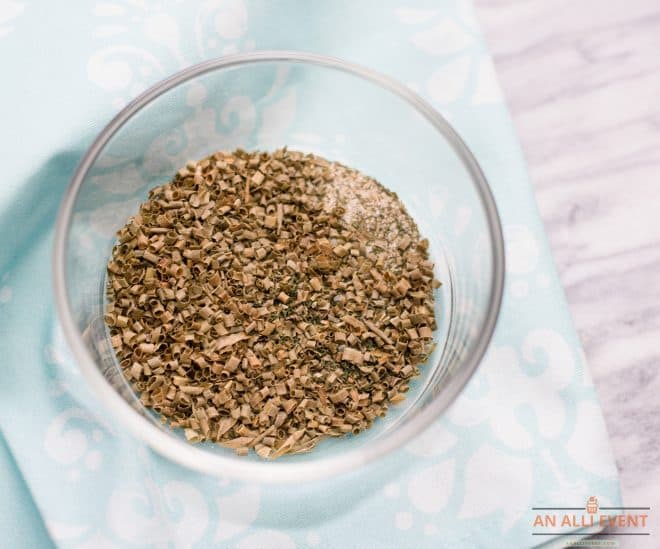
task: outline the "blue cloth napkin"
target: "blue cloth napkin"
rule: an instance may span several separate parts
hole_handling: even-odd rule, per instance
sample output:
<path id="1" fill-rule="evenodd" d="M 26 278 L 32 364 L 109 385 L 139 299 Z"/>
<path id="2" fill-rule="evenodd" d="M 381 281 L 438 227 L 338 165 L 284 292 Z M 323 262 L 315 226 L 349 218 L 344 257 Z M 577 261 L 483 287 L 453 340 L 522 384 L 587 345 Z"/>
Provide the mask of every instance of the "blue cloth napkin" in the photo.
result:
<path id="1" fill-rule="evenodd" d="M 534 506 L 583 506 L 589 495 L 613 506 L 620 503 L 617 476 L 598 402 L 569 316 L 534 201 L 522 156 L 496 81 L 493 67 L 468 1 L 299 2 L 254 0 L 158 1 L 117 0 L 69 3 L 8 1 L 0 2 L 0 65 L 3 69 L 0 145 L 4 179 L 0 189 L 0 365 L 0 427 L 4 443 L 0 452 L 2 540 L 9 547 L 55 546 L 76 548 L 147 547 L 325 548 L 528 547 L 550 540 L 533 536 Z M 451 411 L 405 448 L 375 466 L 335 481 L 288 488 L 264 486 L 202 476 L 171 464 L 125 434 L 116 423 L 83 404 L 93 399 L 70 357 L 57 326 L 50 282 L 50 254 L 55 211 L 76 165 L 96 133 L 119 108 L 148 85 L 188 65 L 214 56 L 256 49 L 300 49 L 341 57 L 387 73 L 421 93 L 446 115 L 474 151 L 492 185 L 504 225 L 507 250 L 507 287 L 498 329 L 483 365 Z M 464 212 L 456 217 L 456 232 L 466 223 Z"/>

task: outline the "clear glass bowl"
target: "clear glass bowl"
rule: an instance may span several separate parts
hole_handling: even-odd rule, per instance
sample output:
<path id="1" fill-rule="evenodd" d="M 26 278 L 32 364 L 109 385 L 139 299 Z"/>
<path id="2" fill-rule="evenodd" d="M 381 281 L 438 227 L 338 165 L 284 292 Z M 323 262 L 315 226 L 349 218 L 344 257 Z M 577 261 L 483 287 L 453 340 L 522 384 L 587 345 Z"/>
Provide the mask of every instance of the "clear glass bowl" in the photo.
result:
<path id="1" fill-rule="evenodd" d="M 296 52 L 261 52 L 230 56 L 202 63 L 176 74 L 149 89 L 120 112 L 99 135 L 83 159 L 66 194 L 58 217 L 54 249 L 54 282 L 57 306 L 63 331 L 84 376 L 111 417 L 158 452 L 183 465 L 199 471 L 248 480 L 290 482 L 331 476 L 360 466 L 398 448 L 436 419 L 459 394 L 484 355 L 497 319 L 503 289 L 504 259 L 500 222 L 489 187 L 473 155 L 444 118 L 416 94 L 388 77 L 337 59 Z M 103 321 L 106 267 L 116 232 L 138 208 L 150 188 L 169 180 L 180 166 L 219 150 L 248 149 L 271 150 L 285 145 L 342 162 L 372 176 L 398 194 L 430 243 L 437 276 L 443 283 L 437 294 L 437 348 L 411 387 L 408 398 L 362 434 L 324 441 L 308 454 L 287 456 L 271 462 L 254 457 L 238 457 L 230 450 L 211 443 L 193 445 L 143 407 L 123 377 L 109 343 L 108 333 Z"/>

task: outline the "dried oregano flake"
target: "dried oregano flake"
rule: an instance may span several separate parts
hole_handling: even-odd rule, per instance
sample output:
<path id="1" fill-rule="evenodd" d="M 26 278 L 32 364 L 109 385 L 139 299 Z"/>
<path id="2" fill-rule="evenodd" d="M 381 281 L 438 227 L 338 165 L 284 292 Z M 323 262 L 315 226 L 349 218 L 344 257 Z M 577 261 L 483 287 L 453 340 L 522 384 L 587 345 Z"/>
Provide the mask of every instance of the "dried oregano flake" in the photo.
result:
<path id="1" fill-rule="evenodd" d="M 108 303 L 105 319 L 119 363 L 144 405 L 153 409 L 174 427 L 182 427 L 189 442 L 212 440 L 245 455 L 251 447 L 262 459 L 309 451 L 323 438 L 361 432 L 386 413 L 388 404 L 403 401 L 410 380 L 431 351 L 435 322 L 433 288 L 438 286 L 428 254 L 428 245 L 396 196 L 360 172 L 316 156 L 282 149 L 271 153 L 241 151 L 215 154 L 181 168 L 171 182 L 153 189 L 139 211 L 120 231 L 108 265 Z"/>

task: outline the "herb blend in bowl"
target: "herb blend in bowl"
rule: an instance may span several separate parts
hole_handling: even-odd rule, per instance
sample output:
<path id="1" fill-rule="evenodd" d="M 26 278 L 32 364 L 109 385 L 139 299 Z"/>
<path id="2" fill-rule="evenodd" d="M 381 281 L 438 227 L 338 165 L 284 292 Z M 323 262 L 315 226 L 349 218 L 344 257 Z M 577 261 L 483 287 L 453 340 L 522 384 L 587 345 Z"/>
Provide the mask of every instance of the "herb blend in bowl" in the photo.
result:
<path id="1" fill-rule="evenodd" d="M 358 434 L 387 412 L 388 405 L 403 401 L 409 383 L 432 351 L 435 322 L 433 289 L 438 286 L 428 254 L 428 246 L 397 196 L 369 177 L 347 167 L 313 155 L 281 149 L 273 153 L 236 151 L 216 154 L 182 168 L 171 182 L 153 189 L 139 211 L 118 233 L 119 241 L 108 264 L 108 303 L 105 318 L 123 373 L 139 393 L 142 404 L 159 413 L 172 427 L 183 427 L 189 441 L 211 440 L 245 454 L 252 448 L 264 459 L 311 450 L 322 438 Z"/>

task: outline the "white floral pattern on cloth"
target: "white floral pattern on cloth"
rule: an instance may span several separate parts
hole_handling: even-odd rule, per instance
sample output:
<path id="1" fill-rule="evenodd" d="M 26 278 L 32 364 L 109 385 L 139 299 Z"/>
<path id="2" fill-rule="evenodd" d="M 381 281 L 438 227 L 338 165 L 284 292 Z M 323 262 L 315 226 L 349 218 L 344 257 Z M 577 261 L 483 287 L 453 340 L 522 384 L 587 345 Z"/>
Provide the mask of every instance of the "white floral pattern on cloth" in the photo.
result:
<path id="1" fill-rule="evenodd" d="M 473 519 L 487 516 L 495 512 L 501 512 L 503 516 L 499 532 L 504 533 L 518 521 L 532 504 L 533 476 L 533 469 L 531 460 L 508 455 L 485 442 L 469 459 L 466 465 L 466 478 L 465 493 L 459 514 L 461 519 Z M 512 486 L 517 488 L 510 492 Z"/>
<path id="2" fill-rule="evenodd" d="M 467 2 L 459 2 L 455 12 L 440 10 L 399 8 L 396 13 L 398 18 L 403 24 L 414 26 L 416 29 L 410 40 L 419 51 L 433 58 L 438 67 L 429 75 L 425 85 L 425 91 L 432 100 L 442 105 L 452 103 L 467 94 L 472 104 L 479 105 L 502 102 L 502 96 L 490 56 L 484 52 L 478 28 Z"/>
<path id="3" fill-rule="evenodd" d="M 8 35 L 13 29 L 13 23 L 16 18 L 24 12 L 25 3 L 14 0 L 0 0 L 0 39 L 4 36 Z"/>
<path id="4" fill-rule="evenodd" d="M 170 544 L 178 548 L 192 547 L 203 537 L 209 521 L 209 513 L 206 501 L 199 490 L 191 484 L 172 479 L 161 485 L 149 480 L 142 485 L 119 487 L 112 494 L 108 502 L 106 519 L 109 527 L 116 537 L 124 543 L 150 545 L 161 545 Z"/>
<path id="5" fill-rule="evenodd" d="M 79 461 L 84 463 L 85 467 L 91 471 L 97 471 L 102 464 L 103 457 L 100 451 L 91 447 L 94 442 L 99 442 L 104 436 L 102 430 L 95 424 L 87 411 L 79 408 L 70 408 L 57 415 L 48 426 L 44 443 L 46 454 L 59 464 L 67 466 L 74 465 Z M 93 425 L 93 429 L 85 429 L 71 424 L 77 420 Z M 72 473 L 74 477 L 78 476 L 78 471 Z"/>
<path id="6" fill-rule="evenodd" d="M 93 10 L 97 24 L 92 33 L 102 45 L 90 57 L 87 64 L 87 71 L 90 81 L 113 95 L 112 104 L 118 109 L 149 85 L 175 71 L 204 58 L 254 49 L 254 40 L 245 37 L 248 29 L 248 11 L 245 0 L 208 0 L 188 5 L 193 12 L 186 19 L 187 24 L 183 26 L 181 18 L 177 16 L 181 7 L 180 2 L 173 0 L 162 2 L 158 0 L 146 0 L 142 2 L 134 2 L 130 0 L 113 0 L 96 4 Z M 134 31 L 142 32 L 145 40 L 142 46 L 135 46 Z"/>
<path id="7" fill-rule="evenodd" d="M 248 529 L 256 520 L 259 514 L 260 502 L 260 490 L 258 486 L 248 484 L 240 487 L 235 491 L 223 496 L 219 496 L 216 500 L 217 506 L 221 510 L 214 538 L 214 542 L 221 542 L 232 538 Z"/>
<path id="8" fill-rule="evenodd" d="M 521 349 L 524 360 L 533 364 L 537 350 L 544 353 L 547 363 L 541 374 L 531 375 L 521 367 L 520 357 L 514 347 L 492 345 L 475 377 L 475 382 L 483 388 L 474 399 L 470 391 L 453 406 L 449 414 L 450 421 L 460 426 L 469 426 L 487 422 L 494 436 L 505 445 L 514 449 L 530 449 L 534 444 L 535 434 L 518 419 L 517 412 L 524 406 L 534 414 L 539 435 L 546 438 L 556 438 L 562 432 L 566 414 L 560 392 L 568 385 L 575 372 L 575 362 L 570 348 L 558 333 L 548 330 L 536 330 L 529 333 L 524 340 Z M 538 394 L 545 394 L 542 400 L 538 398 Z"/>
<path id="9" fill-rule="evenodd" d="M 413 506 L 419 511 L 426 513 L 437 513 L 445 509 L 450 497 L 453 488 L 455 473 L 455 459 L 448 459 L 429 466 L 419 472 L 414 473 L 408 484 L 408 497 Z"/>
<path id="10" fill-rule="evenodd" d="M 533 276 L 538 268 L 541 255 L 539 244 L 533 232 L 526 225 L 512 224 L 503 228 L 506 245 L 506 258 L 507 280 L 511 296 L 517 299 L 523 299 L 528 296 L 533 285 Z M 537 280 L 537 286 L 543 286 L 542 278 L 540 284 Z"/>
<path id="11" fill-rule="evenodd" d="M 170 172 L 193 157 L 195 151 L 200 149 L 200 141 L 212 139 L 221 144 L 225 138 L 230 140 L 249 135 L 254 131 L 256 123 L 256 110 L 249 97 L 238 95 L 230 97 L 225 103 L 221 112 L 217 113 L 214 108 L 204 106 L 206 91 L 202 84 L 196 84 L 188 91 L 188 103 L 194 110 L 194 114 L 183 123 L 180 137 L 184 140 L 185 146 L 181 147 L 172 147 L 173 136 L 163 136 L 155 139 L 146 154 L 145 163 L 146 169 L 153 172 L 163 171 L 162 163 L 166 160 L 169 164 L 167 168 Z M 218 114 L 222 124 L 228 129 L 232 120 L 236 118 L 235 124 L 226 133 L 218 129 L 215 121 Z M 177 151 L 173 154 L 168 154 L 168 150 L 173 148 Z"/>
<path id="12" fill-rule="evenodd" d="M 8 338 L 6 352 L 13 366 L 7 375 L 18 376 L 32 366 L 26 386 L 13 385 L 41 403 L 28 418 L 0 405 L 3 434 L 27 458 L 20 465 L 53 540 L 61 548 L 210 547 L 249 549 L 291 548 L 491 546 L 516 547 L 529 545 L 529 508 L 536 504 L 566 504 L 596 493 L 601 501 L 617 501 L 618 487 L 603 421 L 579 345 L 565 310 L 538 219 L 530 199 L 522 159 L 509 126 L 495 74 L 468 1 L 384 0 L 377 11 L 359 2 L 310 7 L 303 25 L 296 3 L 268 3 L 249 0 L 102 0 L 83 7 L 78 28 L 88 29 L 87 43 L 78 35 L 77 59 L 60 61 L 72 72 L 78 70 L 95 93 L 94 104 L 116 110 L 152 83 L 188 65 L 218 55 L 260 48 L 306 49 L 344 57 L 378 68 L 388 59 L 387 73 L 413 85 L 465 133 L 493 184 L 505 225 L 508 278 L 500 325 L 486 359 L 453 409 L 398 453 L 387 471 L 377 466 L 364 472 L 357 483 L 340 479 L 318 486 L 297 486 L 290 489 L 213 479 L 185 471 L 153 453 L 111 423 L 112 416 L 98 407 L 73 362 L 55 322 L 51 295 L 31 297 L 49 276 L 46 246 L 25 251 L 25 268 L 0 278 L 0 327 L 7 318 L 22 319 L 24 338 Z M 241 96 L 232 97 L 221 113 L 211 113 L 204 86 L 191 87 L 186 100 L 193 114 L 176 142 L 173 136 L 155 140 L 147 171 L 159 173 L 163 156 L 173 167 L 188 155 L 196 134 L 210 135 L 211 119 L 220 121 L 212 129 L 220 139 L 224 132 L 259 133 L 261 140 L 279 144 L 278 135 L 300 116 L 301 97 L 277 89 L 287 76 L 281 73 L 273 82 L 274 109 Z M 339 154 L 350 136 L 337 132 L 323 138 L 312 130 L 294 134 L 296 141 L 307 150 L 322 146 Z M 32 6 L 13 0 L 0 0 L 0 38 L 14 28 L 15 19 Z M 454 237 L 465 238 L 470 232 L 475 213 L 467 205 L 457 209 L 448 226 Z M 336 39 L 351 34 L 350 22 L 362 19 L 388 31 L 351 42 Z M 426 204 L 439 219 L 448 212 L 449 192 L 439 186 L 430 192 Z M 91 234 L 80 235 L 79 245 L 93 249 L 94 233 L 106 231 L 107 211 L 97 209 Z M 479 147 L 480 127 L 487 127 L 498 148 Z M 118 166 L 124 178 L 138 181 L 138 166 L 130 164 Z M 486 242 L 478 237 L 472 269 L 482 268 L 478 248 Z M 126 197 L 114 193 L 120 206 Z"/>

